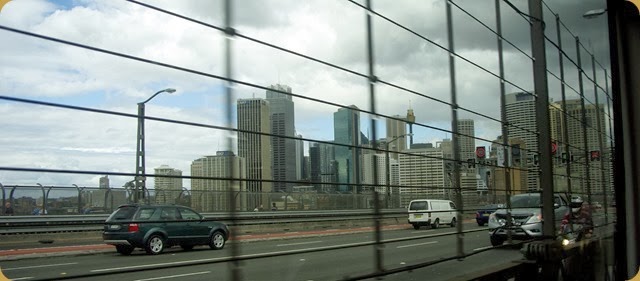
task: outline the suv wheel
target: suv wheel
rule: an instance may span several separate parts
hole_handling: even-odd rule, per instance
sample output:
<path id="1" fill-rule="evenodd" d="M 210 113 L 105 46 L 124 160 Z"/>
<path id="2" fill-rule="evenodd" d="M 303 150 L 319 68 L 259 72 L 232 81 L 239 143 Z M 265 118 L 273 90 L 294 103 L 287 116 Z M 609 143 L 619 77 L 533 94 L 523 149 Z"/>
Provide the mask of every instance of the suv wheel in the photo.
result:
<path id="1" fill-rule="evenodd" d="M 431 224 L 432 229 L 437 229 L 439 226 L 439 219 L 436 219 L 432 225 Z"/>
<path id="2" fill-rule="evenodd" d="M 129 255 L 133 252 L 134 248 L 133 246 L 125 245 L 116 245 L 116 251 L 121 254 L 124 255 Z"/>
<path id="3" fill-rule="evenodd" d="M 413 223 L 413 227 L 416 231 L 417 230 L 420 228 L 420 225 L 416 223 L 414 225 Z"/>
<path id="4" fill-rule="evenodd" d="M 147 241 L 145 245 L 145 249 L 148 254 L 156 255 L 161 253 L 164 249 L 164 240 L 162 236 L 155 234 L 154 233 Z"/>
<path id="5" fill-rule="evenodd" d="M 492 246 L 499 246 L 503 244 L 504 243 L 504 239 L 500 237 L 493 235 L 491 236 L 490 237 L 490 241 Z"/>
<path id="6" fill-rule="evenodd" d="M 456 225 L 456 218 L 452 218 L 450 225 L 451 227 L 455 227 Z"/>
<path id="7" fill-rule="evenodd" d="M 221 249 L 224 247 L 225 243 L 225 239 L 224 235 L 221 231 L 217 231 L 213 233 L 210 238 L 209 245 L 210 248 L 216 250 Z"/>

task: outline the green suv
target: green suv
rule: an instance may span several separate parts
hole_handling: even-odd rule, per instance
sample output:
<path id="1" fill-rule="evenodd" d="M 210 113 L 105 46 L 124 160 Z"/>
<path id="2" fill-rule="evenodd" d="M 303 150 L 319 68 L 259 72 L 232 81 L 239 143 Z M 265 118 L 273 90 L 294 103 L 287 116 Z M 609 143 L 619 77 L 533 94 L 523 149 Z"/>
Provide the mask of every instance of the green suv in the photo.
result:
<path id="1" fill-rule="evenodd" d="M 103 239 L 106 244 L 114 245 L 118 253 L 125 255 L 131 254 L 135 248 L 143 248 L 149 254 L 161 254 L 164 249 L 178 244 L 185 250 L 190 250 L 197 245 L 207 245 L 212 249 L 222 249 L 229 236 L 229 230 L 226 224 L 207 220 L 201 215 L 188 207 L 173 205 L 150 205 L 129 204 L 120 206 L 107 219 L 104 226 Z"/>

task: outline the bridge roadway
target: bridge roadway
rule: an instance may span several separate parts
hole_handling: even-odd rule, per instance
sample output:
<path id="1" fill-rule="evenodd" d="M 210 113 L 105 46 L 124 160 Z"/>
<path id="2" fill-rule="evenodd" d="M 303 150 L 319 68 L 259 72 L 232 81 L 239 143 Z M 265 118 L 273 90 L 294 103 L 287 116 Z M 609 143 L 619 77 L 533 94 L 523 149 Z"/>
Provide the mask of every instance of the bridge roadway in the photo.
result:
<path id="1" fill-rule="evenodd" d="M 179 248 L 172 248 L 157 256 L 150 256 L 141 251 L 134 252 L 132 256 L 120 256 L 112 247 L 93 243 L 80 248 L 66 247 L 42 247 L 50 252 L 28 252 L 24 250 L 0 250 L 0 267 L 5 275 L 13 280 L 55 280 L 60 278 L 88 274 L 95 275 L 73 280 L 196 280 L 229 280 L 229 266 L 230 246 L 217 252 L 204 247 L 197 247 L 192 251 L 183 251 Z M 241 264 L 244 280 L 335 280 L 374 272 L 374 245 L 360 245 L 374 240 L 371 228 L 362 227 L 345 229 L 332 229 L 291 233 L 254 234 L 241 236 L 231 243 L 240 243 L 240 258 L 247 258 Z M 455 233 L 455 228 L 445 227 L 436 230 L 423 228 L 415 230 L 406 224 L 384 226 L 383 241 L 406 238 L 416 239 L 385 243 L 383 251 L 383 265 L 386 270 L 419 263 L 455 256 L 455 235 L 444 235 Z M 508 265 L 522 258 L 522 254 L 516 249 L 505 248 L 489 250 L 460 261 L 455 260 L 416 270 L 387 276 L 384 280 L 454 280 L 472 272 L 484 270 L 487 266 Z M 464 235 L 465 254 L 491 247 L 486 228 L 467 221 L 463 228 L 470 231 Z M 115 274 L 120 271 L 129 271 L 135 269 L 153 269 L 143 271 Z M 206 262 L 212 263 L 177 267 L 172 266 Z M 95 276 L 107 273 L 111 275 Z M 300 253 L 309 250 L 313 252 Z"/>

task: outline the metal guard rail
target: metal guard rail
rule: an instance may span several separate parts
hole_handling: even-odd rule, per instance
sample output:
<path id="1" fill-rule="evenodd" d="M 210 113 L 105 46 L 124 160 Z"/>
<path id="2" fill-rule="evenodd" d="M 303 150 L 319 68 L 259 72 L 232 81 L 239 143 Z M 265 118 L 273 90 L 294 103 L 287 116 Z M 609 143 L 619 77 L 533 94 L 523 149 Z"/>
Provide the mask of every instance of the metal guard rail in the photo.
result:
<path id="1" fill-rule="evenodd" d="M 76 232 L 99 231 L 103 229 L 103 225 L 110 214 L 94 214 L 92 215 L 56 215 L 34 216 L 12 216 L 0 217 L 0 235 L 30 234 L 64 232 Z M 326 211 L 322 212 L 310 211 L 279 211 L 247 212 L 239 213 L 235 218 L 236 224 L 231 224 L 231 218 L 228 213 L 202 213 L 206 220 L 214 220 L 224 222 L 231 226 L 285 223 L 294 223 L 316 221 L 338 221 L 368 219 L 372 219 L 376 216 L 369 210 L 359 210 L 343 211 Z M 407 213 L 406 209 L 389 209 L 381 211 L 382 217 L 387 218 L 406 219 Z"/>

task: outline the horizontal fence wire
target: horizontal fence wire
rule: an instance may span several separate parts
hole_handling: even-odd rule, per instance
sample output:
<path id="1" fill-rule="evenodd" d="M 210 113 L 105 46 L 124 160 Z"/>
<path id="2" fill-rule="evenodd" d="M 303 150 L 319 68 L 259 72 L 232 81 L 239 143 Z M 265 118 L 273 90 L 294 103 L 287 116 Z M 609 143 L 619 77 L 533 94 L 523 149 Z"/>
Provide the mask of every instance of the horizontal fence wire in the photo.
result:
<path id="1" fill-rule="evenodd" d="M 530 162 L 529 155 L 539 154 L 538 147 L 522 148 L 518 145 L 485 138 L 418 122 L 409 122 L 405 119 L 379 113 L 375 109 L 376 101 L 373 92 L 377 85 L 384 85 L 410 94 L 414 97 L 435 102 L 494 122 L 511 130 L 523 131 L 539 139 L 538 132 L 438 98 L 374 76 L 373 72 L 366 74 L 265 41 L 254 38 L 229 27 L 225 28 L 204 22 L 179 13 L 135 0 L 127 0 L 132 4 L 177 18 L 239 38 L 358 77 L 372 80 L 372 110 L 356 108 L 330 101 L 260 85 L 253 82 L 240 80 L 92 46 L 2 25 L 0 29 L 33 38 L 61 44 L 141 63 L 179 71 L 185 73 L 275 93 L 341 109 L 347 109 L 370 116 L 373 125 L 379 119 L 401 122 L 436 131 L 499 146 L 499 150 L 519 149 L 525 156 L 520 159 L 520 166 L 504 165 L 493 160 L 463 159 L 456 157 L 426 155 L 419 152 L 390 150 L 388 142 L 384 147 L 373 147 L 264 132 L 149 116 L 144 116 L 142 120 L 256 136 L 306 142 L 377 154 L 392 153 L 398 157 L 412 157 L 425 161 L 436 161 L 443 166 L 442 182 L 425 184 L 379 183 L 377 178 L 372 182 L 340 182 L 333 180 L 295 180 L 255 179 L 236 176 L 220 176 L 166 175 L 146 173 L 37 168 L 33 167 L 0 167 L 0 171 L 90 175 L 135 178 L 139 176 L 147 178 L 200 180 L 208 182 L 283 183 L 317 187 L 333 187 L 337 192 L 285 192 L 257 193 L 237 191 L 230 192 L 198 191 L 186 189 L 162 190 L 147 188 L 142 191 L 148 193 L 144 199 L 149 201 L 157 200 L 168 193 L 175 203 L 179 200 L 194 200 L 194 194 L 224 198 L 243 196 L 267 195 L 269 203 L 282 202 L 284 208 L 307 210 L 315 205 L 315 210 L 323 210 L 317 201 L 327 196 L 334 201 L 334 208 L 329 201 L 325 207 L 339 209 L 335 207 L 339 202 L 357 198 L 358 203 L 351 203 L 356 208 L 379 210 L 381 204 L 374 199 L 374 193 L 379 192 L 384 200 L 392 199 L 398 203 L 392 210 L 379 216 L 407 215 L 407 202 L 416 199 L 424 199 L 425 194 L 447 200 L 461 199 L 462 204 L 457 211 L 467 214 L 473 214 L 485 204 L 507 202 L 511 196 L 520 193 L 540 193 L 540 189 L 532 190 L 515 190 L 511 188 L 492 186 L 482 190 L 475 186 L 460 184 L 461 172 L 476 172 L 476 168 L 491 169 L 493 181 L 497 176 L 494 170 L 501 170 L 504 175 L 519 172 L 520 181 L 528 181 L 528 174 L 539 177 L 540 169 Z M 601 200 L 600 195 L 585 189 L 582 185 L 591 183 L 600 184 L 603 195 L 610 181 L 597 175 L 588 176 L 592 168 L 604 172 L 612 170 L 605 166 L 605 151 L 600 152 L 599 165 L 593 166 L 587 156 L 590 150 L 578 141 L 567 142 L 557 139 L 556 144 L 585 154 L 577 159 L 567 159 L 570 165 L 587 171 L 587 176 L 552 172 L 554 177 L 574 181 L 569 188 L 581 187 L 568 194 L 568 190 L 554 192 L 564 196 L 567 205 L 573 195 L 595 197 Z M 468 64 L 476 69 L 537 99 L 537 94 L 524 88 L 428 37 L 369 7 L 352 0 L 346 0 L 366 13 L 368 21 L 372 16 L 381 19 L 423 41 L 444 51 L 450 56 Z M 251 255 L 237 255 L 224 259 L 207 259 L 161 266 L 163 268 L 174 268 L 210 264 L 243 261 L 309 253 L 378 246 L 378 242 L 370 241 L 332 246 L 326 246 L 293 251 Z M 342 280 L 361 280 L 414 270 L 453 260 L 460 260 L 487 251 L 507 246 L 491 247 L 406 266 L 401 266 L 365 274 L 346 277 Z M 0 100 L 15 103 L 139 119 L 140 115 L 123 112 L 22 98 L 0 94 Z M 16 202 L 14 195 L 27 190 L 46 190 L 57 192 L 64 190 L 77 194 L 78 203 L 86 195 L 102 189 L 95 187 L 2 185 L 3 201 L 7 200 L 6 192 L 10 190 L 9 201 Z M 450 4 L 501 40 L 511 46 L 533 63 L 533 57 L 453 1 L 449 0 Z M 486 231 L 484 228 L 382 240 L 381 244 L 422 240 L 428 238 L 460 235 Z M 79 276 L 57 276 L 54 280 L 68 280 L 161 269 L 155 266 L 151 266 L 110 272 L 91 273 Z M 563 107 L 561 114 L 579 123 L 583 131 L 589 129 L 612 140 L 612 136 L 607 135 L 606 123 L 602 129 L 595 128 L 582 118 L 571 114 Z M 126 204 L 137 191 L 132 185 L 125 188 L 107 188 L 111 194 L 97 195 L 96 200 L 105 202 L 114 193 L 123 193 Z M 607 101 L 612 100 L 606 88 L 599 85 L 595 78 L 589 76 L 565 51 L 561 50 L 562 55 L 578 69 L 578 75 L 582 75 L 604 93 Z M 599 110 L 602 106 L 589 101 L 584 94 L 567 84 L 559 77 L 547 69 L 547 75 L 559 80 L 562 85 Z M 527 22 L 542 21 L 523 12 L 509 1 L 503 1 Z M 395 189 L 406 190 L 407 195 L 400 194 L 384 195 Z M 351 193 L 340 193 L 336 190 L 341 186 L 349 188 Z M 104 203 L 105 213 L 112 211 L 117 207 Z M 71 204 L 63 208 L 80 210 L 83 206 Z M 563 156 L 555 155 L 554 165 L 562 161 Z M 559 21 L 569 34 L 577 38 L 563 22 Z M 289 206 L 289 196 L 300 200 Z M 556 49 L 560 47 L 550 39 L 545 37 Z M 612 118 L 608 113 L 604 113 L 605 120 Z M 374 145 L 378 142 L 374 128 Z M 234 208 L 219 211 L 236 212 Z M 606 70 L 605 66 L 596 61 L 597 65 Z M 247 205 L 245 211 L 251 212 L 251 206 Z M 519 208 L 506 207 L 510 212 Z M 44 205 L 50 204 L 44 195 Z M 386 162 L 388 174 L 390 163 Z M 550 7 L 543 1 L 546 7 L 551 11 Z M 371 68 L 375 67 L 371 58 Z M 478 182 L 474 174 L 472 180 Z M 369 42 L 370 50 L 373 43 Z M 336 217 L 349 215 L 341 214 Z"/>

